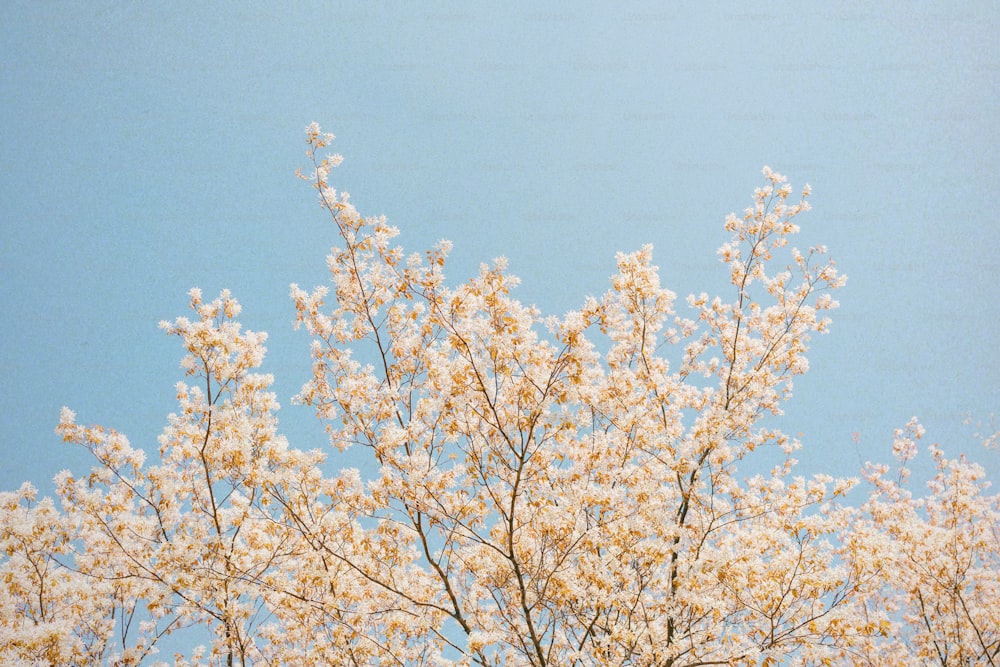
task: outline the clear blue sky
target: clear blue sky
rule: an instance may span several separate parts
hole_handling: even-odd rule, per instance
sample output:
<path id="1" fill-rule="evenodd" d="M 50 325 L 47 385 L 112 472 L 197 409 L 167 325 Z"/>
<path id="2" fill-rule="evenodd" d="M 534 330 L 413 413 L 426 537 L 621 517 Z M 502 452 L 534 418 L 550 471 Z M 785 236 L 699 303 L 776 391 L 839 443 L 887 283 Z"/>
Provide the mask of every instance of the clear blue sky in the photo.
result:
<path id="1" fill-rule="evenodd" d="M 826 243 L 849 278 L 831 334 L 814 340 L 811 373 L 797 383 L 784 428 L 804 435 L 803 470 L 854 474 L 861 458 L 887 459 L 892 429 L 918 414 L 932 438 L 1000 470 L 999 452 L 979 449 L 963 419 L 987 420 L 1000 406 L 997 284 L 1000 194 L 1000 11 L 996 3 L 760 3 L 486 4 L 331 3 L 6 2 L 0 4 L 0 281 L 0 375 L 0 488 L 10 489 L 29 478 L 46 491 L 59 469 L 87 470 L 88 457 L 59 442 L 54 430 L 62 404 L 76 410 L 80 421 L 115 427 L 152 452 L 174 402 L 172 385 L 182 377 L 178 342 L 158 332 L 157 321 L 185 314 L 188 288 L 198 285 L 210 297 L 226 286 L 243 302 L 245 327 L 269 331 L 267 370 L 276 374 L 283 429 L 298 448 L 325 445 L 311 411 L 288 401 L 308 375 L 308 336 L 293 330 L 288 285 L 325 283 L 324 255 L 336 237 L 307 187 L 292 176 L 304 162 L 303 127 L 314 120 L 339 136 L 334 148 L 347 158 L 332 178 L 366 214 L 386 213 L 412 251 L 443 237 L 455 241 L 450 279 L 461 281 L 482 261 L 504 254 L 523 281 L 520 298 L 557 314 L 606 289 L 615 253 L 652 242 L 665 284 L 680 294 L 718 288 L 726 273 L 714 256 L 726 212 L 743 210 L 765 164 L 814 189 L 813 212 L 803 219 L 805 244 Z"/>

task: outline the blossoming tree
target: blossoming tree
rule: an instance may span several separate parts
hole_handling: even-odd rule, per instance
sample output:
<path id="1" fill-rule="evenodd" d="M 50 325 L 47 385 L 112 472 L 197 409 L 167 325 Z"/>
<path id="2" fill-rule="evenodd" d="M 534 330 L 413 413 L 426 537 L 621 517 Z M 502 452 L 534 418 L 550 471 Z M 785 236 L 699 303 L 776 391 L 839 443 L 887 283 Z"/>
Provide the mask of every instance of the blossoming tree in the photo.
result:
<path id="1" fill-rule="evenodd" d="M 198 625 L 210 630 L 208 645 L 174 657 L 177 664 L 416 665 L 662 665 L 995 664 L 1000 655 L 1000 502 L 988 493 L 981 468 L 932 450 L 939 469 L 923 499 L 903 488 L 919 424 L 897 433 L 898 476 L 876 465 L 866 471 L 871 498 L 858 508 L 841 499 L 857 481 L 793 475 L 797 442 L 774 427 L 795 376 L 805 373 L 808 336 L 827 330 L 834 291 L 845 283 L 821 246 L 802 252 L 789 247 L 809 191 L 796 203 L 784 177 L 767 169 L 748 210 L 724 222 L 731 239 L 718 251 L 732 282 L 728 296 L 693 295 L 680 315 L 674 294 L 660 285 L 650 246 L 619 256 L 609 292 L 562 317 L 546 317 L 511 296 L 517 282 L 500 259 L 457 287 L 443 280 L 449 243 L 409 257 L 393 242 L 398 232 L 381 217 L 364 217 L 327 181 L 340 156 L 320 155 L 333 138 L 312 124 L 307 130 L 312 183 L 342 243 L 328 258 L 331 288 L 291 289 L 298 322 L 312 337 L 312 375 L 299 396 L 325 422 L 333 455 L 359 447 L 377 472 L 368 480 L 351 468 L 330 476 L 325 452 L 294 450 L 278 432 L 270 377 L 259 373 L 266 335 L 241 330 L 238 304 L 227 291 L 211 302 L 191 291 L 194 318 L 161 325 L 184 342 L 184 369 L 194 382 L 177 384 L 178 411 L 169 417 L 155 466 L 117 432 L 82 425 L 65 409 L 58 430 L 65 440 L 91 450 L 96 467 L 82 478 L 65 471 L 57 480 L 58 506 L 29 487 L 0 495 L 0 658 L 32 664 L 149 664 L 165 636 Z M 741 465 L 764 445 L 781 448 L 787 459 L 767 475 L 741 475 Z"/>

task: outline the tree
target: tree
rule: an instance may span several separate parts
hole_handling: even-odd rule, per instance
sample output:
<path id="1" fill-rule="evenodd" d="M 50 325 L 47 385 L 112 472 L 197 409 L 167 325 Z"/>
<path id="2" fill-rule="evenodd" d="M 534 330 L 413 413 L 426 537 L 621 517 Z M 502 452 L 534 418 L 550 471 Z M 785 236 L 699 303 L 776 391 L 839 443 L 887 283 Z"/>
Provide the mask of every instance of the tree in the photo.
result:
<path id="1" fill-rule="evenodd" d="M 546 317 L 511 296 L 517 282 L 500 259 L 457 287 L 443 281 L 449 243 L 409 257 L 393 241 L 399 232 L 381 217 L 363 218 L 327 181 L 340 156 L 318 154 L 334 139 L 313 124 L 307 130 L 312 184 L 344 244 L 328 257 L 332 288 L 290 289 L 299 322 L 312 336 L 312 375 L 299 396 L 325 422 L 333 454 L 360 447 L 378 468 L 371 480 L 350 468 L 329 476 L 323 452 L 292 449 L 278 431 L 270 377 L 259 373 L 266 335 L 240 329 L 238 304 L 227 291 L 209 303 L 192 290 L 194 318 L 161 324 L 186 347 L 182 365 L 195 384 L 177 384 L 178 412 L 169 416 L 155 467 L 116 432 L 79 425 L 65 409 L 58 430 L 66 441 L 89 448 L 97 463 L 89 476 L 56 478 L 62 512 L 27 487 L 4 497 L 1 593 L 17 613 L 0 615 L 3 658 L 31 662 L 138 664 L 155 653 L 160 637 L 196 624 L 210 628 L 212 643 L 177 664 L 532 665 L 749 665 L 894 664 L 915 653 L 928 664 L 993 664 L 1000 652 L 997 496 L 988 496 L 981 469 L 933 450 L 940 467 L 926 499 L 915 500 L 875 465 L 867 470 L 871 498 L 860 508 L 843 504 L 857 480 L 793 476 L 798 443 L 775 427 L 796 376 L 806 372 L 809 335 L 826 331 L 842 278 L 821 246 L 803 253 L 789 247 L 810 190 L 795 204 L 786 179 L 768 168 L 748 210 L 724 222 L 731 239 L 718 251 L 733 284 L 731 297 L 690 296 L 687 318 L 675 312 L 675 295 L 660 285 L 650 246 L 619 256 L 610 291 L 562 317 Z M 769 473 L 743 477 L 738 469 L 764 447 L 780 448 L 787 459 Z M 902 431 L 895 449 L 913 458 Z"/>
<path id="2" fill-rule="evenodd" d="M 948 459 L 938 445 L 929 447 L 937 471 L 928 483 L 931 493 L 926 498 L 915 498 L 905 487 L 909 476 L 908 463 L 918 455 L 916 443 L 925 431 L 914 419 L 903 429 L 896 430 L 893 449 L 898 462 L 895 480 L 888 476 L 889 466 L 869 464 L 866 475 L 875 490 L 863 508 L 867 517 L 852 539 L 866 539 L 877 547 L 879 561 L 891 577 L 871 599 L 872 606 L 890 612 L 895 620 L 891 641 L 879 646 L 880 653 L 866 655 L 872 664 L 898 664 L 913 655 L 928 664 L 953 665 L 995 665 L 1000 663 L 1000 495 L 989 496 L 983 468 L 964 459 Z"/>

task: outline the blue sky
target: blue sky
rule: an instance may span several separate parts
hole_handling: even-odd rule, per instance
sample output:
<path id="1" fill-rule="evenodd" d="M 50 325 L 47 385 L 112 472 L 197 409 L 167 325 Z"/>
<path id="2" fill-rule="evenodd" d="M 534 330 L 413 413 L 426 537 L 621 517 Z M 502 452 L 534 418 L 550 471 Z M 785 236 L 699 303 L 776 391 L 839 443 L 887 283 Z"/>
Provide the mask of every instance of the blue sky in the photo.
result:
<path id="1" fill-rule="evenodd" d="M 243 302 L 245 327 L 270 332 L 265 369 L 276 374 L 283 429 L 297 448 L 324 446 L 324 435 L 308 409 L 289 402 L 308 375 L 308 338 L 293 329 L 288 283 L 325 283 L 324 256 L 336 235 L 307 187 L 292 176 L 305 163 L 303 127 L 314 120 L 339 137 L 333 148 L 347 158 L 331 179 L 366 214 L 386 213 L 411 251 L 448 237 L 456 244 L 448 275 L 462 281 L 483 261 L 503 254 L 523 281 L 519 297 L 558 314 L 607 289 L 615 252 L 653 243 L 665 285 L 679 293 L 720 290 L 727 274 L 715 257 L 726 212 L 743 210 L 765 164 L 814 189 L 813 210 L 803 221 L 802 244 L 826 243 L 849 279 L 830 335 L 814 339 L 811 374 L 798 381 L 784 428 L 804 435 L 803 470 L 854 474 L 863 459 L 887 459 L 893 430 L 915 414 L 950 452 L 966 450 L 997 473 L 1000 453 L 979 448 L 965 417 L 988 422 L 998 406 L 997 294 L 1000 186 L 1000 46 L 996 3 L 806 3 L 573 4 L 536 3 L 422 5 L 375 1 L 364 3 L 144 3 L 4 2 L 0 7 L 0 193 L 4 217 L 0 248 L 0 369 L 6 385 L 0 397 L 0 488 L 11 489 L 27 478 L 47 492 L 60 469 L 87 470 L 88 458 L 60 442 L 54 431 L 62 404 L 77 411 L 80 421 L 117 428 L 151 452 L 173 404 L 181 349 L 157 329 L 157 321 L 185 314 L 188 288 L 199 286 L 208 298 L 227 286 Z"/>

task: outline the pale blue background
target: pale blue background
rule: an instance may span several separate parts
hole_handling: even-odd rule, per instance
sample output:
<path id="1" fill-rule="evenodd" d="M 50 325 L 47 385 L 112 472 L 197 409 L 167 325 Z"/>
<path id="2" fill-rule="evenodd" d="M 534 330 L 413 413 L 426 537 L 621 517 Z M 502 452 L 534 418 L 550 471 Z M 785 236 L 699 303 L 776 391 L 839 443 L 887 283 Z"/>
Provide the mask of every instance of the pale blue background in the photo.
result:
<path id="1" fill-rule="evenodd" d="M 74 3 L 4 1 L 0 7 L 0 281 L 0 378 L 0 489 L 31 479 L 46 492 L 59 469 L 87 470 L 87 456 L 60 443 L 53 430 L 62 404 L 75 409 L 81 422 L 114 426 L 151 451 L 174 403 L 173 384 L 181 377 L 178 342 L 157 332 L 157 321 L 185 314 L 188 288 L 199 285 L 209 298 L 226 286 L 243 302 L 245 326 L 270 332 L 268 370 L 276 374 L 283 429 L 298 448 L 324 446 L 323 433 L 307 408 L 289 404 L 308 372 L 308 336 L 291 330 L 290 281 L 309 286 L 325 282 L 324 254 L 336 237 L 307 186 L 292 177 L 305 162 L 302 128 L 313 119 L 335 134 L 346 162 L 331 178 L 367 214 L 386 213 L 410 251 L 445 237 L 456 242 L 449 276 L 463 281 L 481 261 L 503 254 L 523 281 L 520 298 L 557 314 L 606 289 L 615 251 L 653 242 L 665 284 L 683 295 L 722 286 L 726 271 L 715 259 L 725 213 L 744 209 L 764 163 L 815 189 L 802 243 L 826 243 L 849 278 L 831 334 L 814 340 L 811 374 L 797 383 L 784 428 L 804 435 L 803 470 L 853 474 L 863 459 L 887 459 L 892 428 L 919 414 L 932 438 L 998 468 L 998 452 L 981 450 L 963 419 L 988 420 L 998 406 L 997 295 L 1000 47 L 997 3 L 749 3 L 503 4 L 312 3 Z"/>

